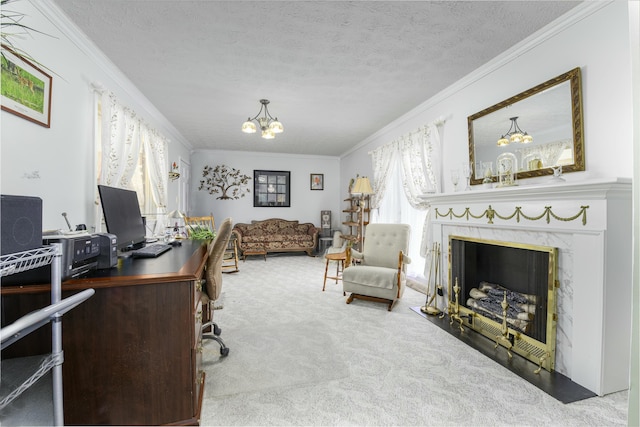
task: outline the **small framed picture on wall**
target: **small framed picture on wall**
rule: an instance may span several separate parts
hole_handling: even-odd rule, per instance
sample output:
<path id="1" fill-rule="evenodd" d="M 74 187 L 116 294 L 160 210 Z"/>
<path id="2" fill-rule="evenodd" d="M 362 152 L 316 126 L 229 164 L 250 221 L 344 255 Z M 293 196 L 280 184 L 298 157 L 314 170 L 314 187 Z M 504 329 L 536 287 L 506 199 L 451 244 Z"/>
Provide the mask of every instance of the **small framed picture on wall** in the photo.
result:
<path id="1" fill-rule="evenodd" d="M 324 188 L 324 176 L 325 175 L 321 174 L 312 173 L 311 175 L 310 173 L 310 189 L 313 190 L 323 190 Z"/>

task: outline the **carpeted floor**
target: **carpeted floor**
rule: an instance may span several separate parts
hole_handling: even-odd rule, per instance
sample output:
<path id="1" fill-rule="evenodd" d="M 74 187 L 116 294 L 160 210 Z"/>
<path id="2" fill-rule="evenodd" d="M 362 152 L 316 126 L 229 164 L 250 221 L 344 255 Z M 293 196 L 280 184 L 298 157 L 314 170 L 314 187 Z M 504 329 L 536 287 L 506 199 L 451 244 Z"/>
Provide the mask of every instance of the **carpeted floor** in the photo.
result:
<path id="1" fill-rule="evenodd" d="M 379 425 L 602 426 L 626 425 L 628 392 L 621 392 L 565 405 L 478 352 L 468 347 L 411 311 L 410 307 L 424 304 L 425 296 L 409 288 L 391 313 L 381 304 L 357 300 L 346 306 L 341 284 L 327 283 L 327 290 L 322 292 L 323 258 L 281 254 L 268 256 L 266 263 L 263 258 L 250 258 L 240 264 L 240 272 L 223 276 L 224 308 L 213 313 L 231 354 L 220 359 L 217 343 L 205 339 L 204 367 L 207 373 L 201 422 L 205 425 Z"/>
<path id="2" fill-rule="evenodd" d="M 322 331 L 322 323 L 317 321 L 302 319 L 296 322 L 280 324 L 248 326 L 238 330 L 233 335 L 233 364 L 220 363 L 215 366 L 215 356 L 218 352 L 217 346 L 207 346 L 203 360 L 205 370 L 211 365 L 211 373 L 215 380 L 211 382 L 207 396 L 223 396 L 319 383 L 349 377 L 348 367 L 337 350 L 337 345 L 329 334 Z M 299 344 L 306 341 L 307 345 L 303 346 Z"/>

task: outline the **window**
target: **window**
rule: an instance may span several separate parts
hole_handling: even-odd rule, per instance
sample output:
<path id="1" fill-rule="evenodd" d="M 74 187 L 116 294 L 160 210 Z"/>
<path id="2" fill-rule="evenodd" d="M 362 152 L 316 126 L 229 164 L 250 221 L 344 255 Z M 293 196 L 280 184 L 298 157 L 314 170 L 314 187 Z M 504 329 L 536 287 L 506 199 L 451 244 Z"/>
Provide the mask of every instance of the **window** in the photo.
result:
<path id="1" fill-rule="evenodd" d="M 96 179 L 97 183 L 136 191 L 143 216 L 148 216 L 148 231 L 156 230 L 165 223 L 168 174 L 168 164 L 166 159 L 167 145 L 166 138 L 150 127 L 131 110 L 119 103 L 114 94 L 110 93 L 96 94 L 96 127 L 95 138 L 96 160 Z M 96 210 L 96 224 L 102 224 L 100 205 Z"/>

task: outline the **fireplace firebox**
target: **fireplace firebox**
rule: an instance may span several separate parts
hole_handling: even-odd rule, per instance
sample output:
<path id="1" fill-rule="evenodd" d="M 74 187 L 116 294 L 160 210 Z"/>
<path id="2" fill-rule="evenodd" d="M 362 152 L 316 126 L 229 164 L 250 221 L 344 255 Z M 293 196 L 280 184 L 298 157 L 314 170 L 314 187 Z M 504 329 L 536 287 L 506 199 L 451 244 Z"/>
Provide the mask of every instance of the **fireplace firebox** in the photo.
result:
<path id="1" fill-rule="evenodd" d="M 554 371 L 557 313 L 556 307 L 557 269 L 558 248 L 449 235 L 449 267 L 448 310 L 452 324 L 456 320 L 462 330 L 465 326 L 495 341 L 495 347 L 504 346 L 510 357 L 512 351 L 539 365 L 536 372 L 543 368 L 549 371 Z"/>

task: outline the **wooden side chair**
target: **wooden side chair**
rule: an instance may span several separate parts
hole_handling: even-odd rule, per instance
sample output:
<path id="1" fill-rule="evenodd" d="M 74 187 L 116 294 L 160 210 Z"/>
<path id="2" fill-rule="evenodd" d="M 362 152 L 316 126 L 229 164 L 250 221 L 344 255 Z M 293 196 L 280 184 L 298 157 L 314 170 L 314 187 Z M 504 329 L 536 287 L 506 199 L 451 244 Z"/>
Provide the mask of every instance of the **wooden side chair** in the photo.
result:
<path id="1" fill-rule="evenodd" d="M 200 231 L 204 230 L 208 230 L 215 234 L 215 223 L 213 214 L 207 216 L 192 216 L 184 217 L 186 232 L 187 230 L 187 237 L 191 238 L 194 234 Z"/>
<path id="2" fill-rule="evenodd" d="M 223 258 L 222 271 L 224 273 L 234 273 L 239 271 L 238 263 L 239 261 L 237 239 L 235 234 L 232 234 L 229 239 L 227 246 L 225 250 Z"/>

